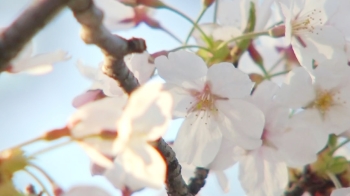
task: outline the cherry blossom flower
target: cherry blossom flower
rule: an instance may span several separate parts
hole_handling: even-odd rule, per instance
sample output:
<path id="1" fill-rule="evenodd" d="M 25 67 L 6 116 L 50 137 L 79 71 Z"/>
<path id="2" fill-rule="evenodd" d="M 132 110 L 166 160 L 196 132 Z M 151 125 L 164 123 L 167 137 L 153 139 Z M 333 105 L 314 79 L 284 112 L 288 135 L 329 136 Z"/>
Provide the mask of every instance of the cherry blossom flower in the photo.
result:
<path id="1" fill-rule="evenodd" d="M 345 40 L 339 31 L 335 28 L 329 25 L 326 25 L 330 15 L 335 11 L 336 3 L 325 0 L 279 0 L 280 8 L 285 18 L 285 35 L 287 42 L 291 44 L 296 55 L 300 63 L 310 71 L 312 70 L 312 60 L 316 60 L 318 63 L 326 60 L 330 60 L 340 53 L 344 54 Z"/>
<path id="2" fill-rule="evenodd" d="M 159 27 L 159 22 L 152 18 L 153 13 L 152 9 L 141 5 L 133 7 L 127 6 L 116 0 L 94 0 L 95 4 L 101 9 L 103 10 L 104 14 L 104 23 L 107 28 L 112 31 L 127 29 L 132 28 L 138 25 L 143 22 L 150 26 L 155 28 Z"/>
<path id="3" fill-rule="evenodd" d="M 108 192 L 104 190 L 99 187 L 93 186 L 76 186 L 74 187 L 73 187 L 66 192 L 62 194 L 59 194 L 59 196 L 112 196 Z"/>
<path id="4" fill-rule="evenodd" d="M 154 147 L 150 143 L 159 139 L 165 132 L 170 122 L 172 105 L 172 98 L 170 94 L 162 90 L 162 85 L 158 84 L 148 84 L 133 92 L 125 109 L 122 116 L 117 123 L 118 136 L 113 145 L 113 152 L 116 157 L 114 161 L 114 166 L 106 171 L 104 175 L 109 179 L 114 186 L 120 189 L 127 188 L 134 191 L 144 187 L 157 188 L 161 188 L 165 182 L 166 170 L 166 165 L 162 157 Z"/>
<path id="5" fill-rule="evenodd" d="M 92 85 L 88 91 L 76 97 L 73 101 L 73 107 L 79 107 L 87 103 L 95 100 L 105 96 L 114 97 L 123 95 L 124 91 L 120 88 L 118 82 L 103 73 L 102 62 L 98 69 L 85 65 L 80 61 L 78 61 L 77 66 L 81 74 L 93 82 Z M 149 80 L 153 73 L 155 68 L 154 64 L 150 62 L 150 55 L 146 52 L 140 54 L 134 54 L 126 56 L 124 60 L 127 66 L 133 73 L 138 80 L 140 84 L 144 84 Z"/>
<path id="6" fill-rule="evenodd" d="M 239 177 L 242 186 L 248 195 L 282 195 L 288 183 L 288 171 L 287 166 L 294 166 L 299 167 L 312 162 L 316 160 L 318 152 L 326 145 L 328 138 L 328 134 L 318 135 L 318 127 L 312 125 L 301 118 L 294 117 L 289 119 L 289 109 L 276 103 L 273 98 L 279 88 L 276 84 L 266 81 L 259 85 L 252 95 L 248 100 L 259 108 L 265 114 L 265 127 L 261 138 L 263 142 L 262 146 L 257 149 L 248 151 L 234 145 L 234 144 L 224 140 L 225 144 L 221 147 L 220 151 L 211 165 L 215 168 L 226 169 L 238 161 L 240 170 Z M 316 137 L 320 138 L 310 145 L 309 139 Z"/>
<path id="7" fill-rule="evenodd" d="M 350 122 L 346 119 L 350 114 L 350 107 L 349 103 L 350 87 L 349 78 L 350 70 L 345 63 L 345 65 L 332 65 L 320 64 L 314 72 L 315 81 L 313 81 L 308 73 L 302 68 L 294 69 L 288 76 L 286 84 L 283 84 L 281 90 L 277 95 L 278 100 L 282 103 L 294 109 L 303 108 L 305 109 L 299 114 L 302 115 L 307 119 L 315 124 L 321 124 L 327 133 L 333 133 L 337 135 L 342 133 L 350 128 Z"/>
<path id="8" fill-rule="evenodd" d="M 208 68 L 201 58 L 192 53 L 184 51 L 178 51 L 173 53 L 169 53 L 168 57 L 162 56 L 155 59 L 155 63 L 160 76 L 166 81 L 165 85 L 174 98 L 174 110 L 173 115 L 176 117 L 186 117 L 177 135 L 174 145 L 174 149 L 180 162 L 183 162 L 197 166 L 206 167 L 212 162 L 219 150 L 222 139 L 224 137 L 247 149 L 254 149 L 260 146 L 261 142 L 260 138 L 262 131 L 264 121 L 263 114 L 256 107 L 241 99 L 250 95 L 253 84 L 247 75 L 235 68 L 229 63 L 221 63 L 213 65 Z"/>
<path id="9" fill-rule="evenodd" d="M 67 54 L 67 53 L 61 50 L 56 51 L 51 53 L 36 54 L 34 47 L 34 44 L 31 40 L 24 48 L 18 55 L 18 56 L 11 61 L 6 71 L 10 73 L 15 73 L 24 72 L 32 74 L 44 74 L 51 71 L 53 68 L 53 64 L 59 62 L 68 60 L 70 58 Z"/>

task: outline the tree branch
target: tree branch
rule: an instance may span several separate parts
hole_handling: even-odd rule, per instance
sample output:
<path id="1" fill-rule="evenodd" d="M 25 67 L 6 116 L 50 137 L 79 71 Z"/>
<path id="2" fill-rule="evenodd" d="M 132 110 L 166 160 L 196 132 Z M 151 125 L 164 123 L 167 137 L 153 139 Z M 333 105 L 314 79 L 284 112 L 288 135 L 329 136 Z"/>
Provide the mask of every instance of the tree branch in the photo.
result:
<path id="1" fill-rule="evenodd" d="M 161 138 L 158 142 L 158 146 L 157 146 L 159 150 L 165 159 L 167 164 L 167 174 L 166 178 L 167 192 L 169 196 L 190 196 L 192 195 L 189 191 L 186 184 L 183 179 L 181 173 L 181 166 L 176 158 L 176 154 L 175 153 L 167 143 Z"/>
<path id="2" fill-rule="evenodd" d="M 103 12 L 96 7 L 91 0 L 71 0 L 69 5 L 79 23 L 81 23 L 83 28 L 81 34 L 82 39 L 88 44 L 94 44 L 100 47 L 105 56 L 103 68 L 105 74 L 113 78 L 118 81 L 122 89 L 129 94 L 139 86 L 138 80 L 134 76 L 132 72 L 126 67 L 124 60 L 125 55 L 135 52 L 143 52 L 146 48 L 145 40 L 135 38 L 128 40 L 126 40 L 116 35 L 112 35 L 102 24 Z M 167 177 L 166 182 L 168 193 L 168 195 L 175 196 L 193 196 L 189 192 L 187 187 L 181 175 L 181 166 L 176 158 L 175 152 L 171 149 L 167 143 L 161 138 L 158 142 L 158 149 L 166 160 L 167 166 Z"/>
<path id="3" fill-rule="evenodd" d="M 105 56 L 103 68 L 104 73 L 118 81 L 121 87 L 129 94 L 139 85 L 138 81 L 130 71 L 125 64 L 124 60 L 124 56 L 131 53 L 138 52 L 140 53 L 146 50 L 146 45 L 144 40 L 142 39 L 133 38 L 129 40 L 123 38 L 116 35 L 111 34 L 102 24 L 103 16 L 103 12 L 94 5 L 92 0 L 70 0 L 69 6 L 72 10 L 75 16 L 78 21 L 82 26 L 81 37 L 85 43 L 89 44 L 93 44 L 97 45 L 101 49 Z"/>
<path id="4" fill-rule="evenodd" d="M 195 177 L 190 178 L 190 184 L 188 186 L 189 190 L 191 194 L 196 195 L 205 184 L 206 183 L 205 179 L 207 178 L 209 171 L 208 169 L 197 167 L 195 171 Z"/>
<path id="5" fill-rule="evenodd" d="M 4 31 L 0 32 L 0 72 L 6 70 L 8 66 L 10 61 L 18 54 L 28 41 L 54 17 L 67 3 L 70 0 L 37 0 L 28 8 L 8 27 Z"/>

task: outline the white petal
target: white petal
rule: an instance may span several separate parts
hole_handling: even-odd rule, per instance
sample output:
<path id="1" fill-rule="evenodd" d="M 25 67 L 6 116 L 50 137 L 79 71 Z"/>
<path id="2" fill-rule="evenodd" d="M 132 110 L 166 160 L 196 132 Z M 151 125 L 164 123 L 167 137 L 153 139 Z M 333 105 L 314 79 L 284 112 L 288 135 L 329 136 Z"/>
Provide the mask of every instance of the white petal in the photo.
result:
<path id="1" fill-rule="evenodd" d="M 110 194 L 106 191 L 101 188 L 94 186 L 76 186 L 72 188 L 67 192 L 62 195 L 63 196 L 83 196 L 81 195 L 88 196 L 111 196 L 111 194 Z"/>
<path id="2" fill-rule="evenodd" d="M 192 96 L 189 91 L 185 89 L 173 84 L 166 83 L 164 84 L 165 90 L 166 90 L 172 95 L 174 103 L 174 107 L 173 112 L 174 117 L 184 117 L 188 114 L 189 108 L 192 104 L 193 103 L 195 103 L 195 97 Z"/>
<path id="3" fill-rule="evenodd" d="M 209 129 L 210 124 L 215 122 L 207 122 L 199 117 L 198 117 L 192 112 L 184 121 L 178 133 L 174 143 L 174 151 L 176 152 L 178 160 L 182 162 L 200 167 L 207 167 L 213 160 L 217 154 L 219 150 L 222 138 L 222 133 L 217 127 L 213 129 Z"/>
<path id="4" fill-rule="evenodd" d="M 206 35 L 210 37 L 212 36 L 214 30 L 220 27 L 218 24 L 212 23 L 206 23 L 204 24 L 200 24 L 199 26 Z M 192 35 L 196 41 L 196 43 L 200 46 L 207 46 L 207 44 L 203 39 L 201 32 L 196 28 L 195 28 L 192 34 Z"/>
<path id="5" fill-rule="evenodd" d="M 139 54 L 136 53 L 131 55 L 130 59 L 126 60 L 126 64 L 133 73 L 138 80 L 140 84 L 144 84 L 145 83 L 149 80 L 153 73 L 155 69 L 155 65 L 154 64 L 149 62 L 150 55 L 146 52 Z"/>
<path id="6" fill-rule="evenodd" d="M 237 152 L 236 148 L 240 148 L 235 146 L 234 142 L 231 141 L 224 138 L 223 138 L 221 143 L 219 151 L 216 156 L 213 162 L 210 164 L 208 168 L 212 170 L 219 171 L 221 171 L 227 169 L 235 164 L 238 160 L 238 157 L 242 154 L 237 153 Z"/>
<path id="7" fill-rule="evenodd" d="M 315 99 L 315 96 L 316 98 L 314 87 L 313 89 L 311 78 L 309 74 L 305 69 L 301 68 L 294 68 L 288 75 L 286 84 L 283 84 L 278 93 L 277 91 L 276 99 L 278 102 L 283 104 L 292 108 L 297 108 L 305 106 Z"/>
<path id="8" fill-rule="evenodd" d="M 74 98 L 72 104 L 75 108 L 79 108 L 80 107 L 97 99 L 98 97 L 103 96 L 104 96 L 103 92 L 100 90 L 89 90 Z"/>
<path id="9" fill-rule="evenodd" d="M 230 189 L 229 182 L 229 181 L 225 173 L 221 171 L 215 171 L 215 174 L 221 188 L 225 193 L 228 193 Z"/>
<path id="10" fill-rule="evenodd" d="M 139 145 L 129 146 L 132 148 L 127 148 L 123 153 L 119 154 L 115 161 L 115 166 L 110 170 L 106 171 L 105 175 L 108 180 L 117 188 L 121 189 L 125 187 L 125 186 L 134 191 L 144 187 L 156 188 L 157 189 L 162 188 L 165 181 L 166 171 L 166 166 L 164 161 L 160 154 L 152 147 L 144 142 L 144 145 L 140 144 Z"/>
<path id="11" fill-rule="evenodd" d="M 214 40 L 219 40 L 226 41 L 230 40 L 235 37 L 241 36 L 243 32 L 239 29 L 237 27 L 231 26 L 223 26 L 216 28 L 213 32 L 213 36 Z"/>
<path id="12" fill-rule="evenodd" d="M 338 135 L 344 132 L 349 129 L 350 129 L 350 122 L 348 119 L 348 118 L 350 115 L 350 107 L 345 105 L 334 105 L 325 113 L 324 122 L 326 124 L 330 126 L 328 126 L 329 130 L 329 133 L 333 133 L 337 135 Z"/>
<path id="13" fill-rule="evenodd" d="M 211 89 L 213 94 L 226 98 L 243 98 L 250 95 L 252 87 L 254 83 L 250 80 L 249 76 L 233 66 L 231 63 L 218 63 L 220 64 L 215 64 L 210 67 L 208 71 L 208 80 L 211 85 Z"/>
<path id="14" fill-rule="evenodd" d="M 219 111 L 223 113 L 226 117 L 225 122 L 221 122 L 221 129 L 227 139 L 231 139 L 238 145 L 246 149 L 255 149 L 261 145 L 261 137 L 265 122 L 264 116 L 262 112 L 258 108 L 252 104 L 243 100 L 235 99 L 234 100 L 220 101 L 222 100 L 216 101 L 216 105 Z"/>
<path id="15" fill-rule="evenodd" d="M 107 157 L 97 149 L 84 142 L 78 142 L 79 145 L 84 149 L 87 154 L 91 159 L 92 161 L 98 165 L 107 169 L 113 167 L 113 162 Z"/>
<path id="16" fill-rule="evenodd" d="M 252 152 L 248 154 L 246 158 L 240 162 L 240 169 L 239 178 L 242 186 L 246 192 L 248 196 L 253 196 L 282 195 L 288 183 L 288 172 L 286 164 L 278 159 L 276 152 L 272 148 L 266 147 L 261 147 L 261 149 Z"/>
<path id="17" fill-rule="evenodd" d="M 159 139 L 165 132 L 170 122 L 171 117 L 171 112 L 173 103 L 171 95 L 167 91 L 162 91 L 162 87 L 163 87 L 161 83 L 151 83 L 140 87 L 131 94 L 129 101 L 124 111 L 123 115 L 117 124 L 118 131 L 120 131 L 117 141 L 120 138 L 128 138 L 131 133 L 131 137 L 140 137 L 140 135 L 144 135 L 145 139 L 152 141 Z"/>
<path id="18" fill-rule="evenodd" d="M 336 189 L 332 191 L 331 196 L 350 196 L 350 188 L 339 188 L 341 189 Z"/>
<path id="19" fill-rule="evenodd" d="M 200 57 L 193 53 L 185 51 L 178 51 L 169 53 L 168 58 L 164 56 L 157 57 L 155 60 L 155 64 L 158 70 L 159 75 L 168 83 L 171 83 L 187 89 L 203 89 L 205 80 L 207 73 L 207 67 L 204 61 Z"/>
<path id="20" fill-rule="evenodd" d="M 90 66 L 85 65 L 82 61 L 78 60 L 76 64 L 77 67 L 80 73 L 85 77 L 91 80 L 92 81 L 96 80 L 98 71 L 99 70 L 95 68 Z"/>
<path id="21" fill-rule="evenodd" d="M 279 86 L 276 84 L 270 81 L 265 80 L 256 87 L 253 94 L 249 100 L 261 110 L 262 110 L 263 113 L 266 114 L 270 112 L 269 110 L 276 105 L 273 101 L 273 99 L 279 89 Z"/>

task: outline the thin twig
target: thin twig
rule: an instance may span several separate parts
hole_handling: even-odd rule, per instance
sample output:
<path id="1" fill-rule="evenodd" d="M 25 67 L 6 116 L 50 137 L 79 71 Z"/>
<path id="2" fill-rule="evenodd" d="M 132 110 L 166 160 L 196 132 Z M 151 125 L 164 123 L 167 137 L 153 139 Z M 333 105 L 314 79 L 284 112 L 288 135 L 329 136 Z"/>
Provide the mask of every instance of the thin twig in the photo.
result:
<path id="1" fill-rule="evenodd" d="M 67 3 L 70 0 L 43 0 L 39 1 L 36 1 L 28 8 L 8 27 L 2 32 L 0 32 L 0 72 L 6 70 L 9 65 L 9 63 L 21 50 L 25 46 L 27 42 L 31 40 L 33 36 L 49 22 Z"/>

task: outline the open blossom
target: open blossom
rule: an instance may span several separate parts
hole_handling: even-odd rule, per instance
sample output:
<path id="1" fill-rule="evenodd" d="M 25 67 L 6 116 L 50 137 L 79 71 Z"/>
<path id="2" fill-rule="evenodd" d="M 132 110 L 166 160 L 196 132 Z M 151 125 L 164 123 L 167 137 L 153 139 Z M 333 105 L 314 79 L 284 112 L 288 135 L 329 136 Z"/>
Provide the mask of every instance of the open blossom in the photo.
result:
<path id="1" fill-rule="evenodd" d="M 159 139 L 166 131 L 171 119 L 172 99 L 170 94 L 162 90 L 162 84 L 148 84 L 138 89 L 131 94 L 130 98 L 121 118 L 117 122 L 118 136 L 113 145 L 113 152 L 116 157 L 114 161 L 114 166 L 106 171 L 104 175 L 109 179 L 114 186 L 120 189 L 127 188 L 134 191 L 144 187 L 157 188 L 161 188 L 165 182 L 166 170 L 166 165 L 162 157 L 159 153 L 150 143 Z"/>
<path id="2" fill-rule="evenodd" d="M 29 42 L 18 55 L 18 56 L 11 61 L 8 67 L 7 72 L 11 73 L 26 72 L 32 74 L 43 74 L 49 72 L 53 69 L 53 64 L 59 62 L 68 60 L 70 58 L 67 54 L 67 53 L 61 50 L 49 53 L 37 54 L 36 53 L 34 49 L 34 45 L 33 42 Z"/>
<path id="3" fill-rule="evenodd" d="M 183 162 L 197 166 L 206 167 L 213 161 L 219 150 L 222 139 L 224 137 L 233 141 L 246 149 L 255 149 L 261 145 L 261 135 L 264 121 L 263 114 L 253 105 L 241 99 L 250 95 L 253 85 L 248 76 L 229 63 L 223 63 L 215 64 L 208 68 L 203 60 L 199 57 L 192 53 L 184 51 L 178 51 L 173 53 L 169 53 L 168 58 L 162 55 L 154 60 L 160 76 L 166 81 L 165 85 L 174 98 L 174 111 L 173 113 L 175 117 L 186 117 L 177 135 L 174 145 L 174 149 L 180 162 Z"/>
<path id="4" fill-rule="evenodd" d="M 95 4 L 104 12 L 104 23 L 107 28 L 112 31 L 125 29 L 132 28 L 138 25 L 143 22 L 152 27 L 159 27 L 159 22 L 152 18 L 153 9 L 141 5 L 133 7 L 126 6 L 117 0 L 94 0 Z"/>
<path id="5" fill-rule="evenodd" d="M 345 40 L 341 33 L 334 27 L 326 24 L 330 16 L 335 10 L 336 3 L 332 1 L 322 0 L 278 0 L 282 12 L 285 18 L 285 35 L 287 42 L 291 44 L 296 55 L 301 65 L 306 67 L 309 71 L 312 69 L 311 62 L 314 60 L 321 62 L 325 60 L 330 60 L 340 53 L 344 54 Z"/>
<path id="6" fill-rule="evenodd" d="M 273 98 L 278 90 L 278 86 L 271 82 L 265 81 L 259 85 L 252 95 L 248 100 L 259 108 L 265 114 L 265 124 L 262 136 L 261 138 L 263 142 L 262 146 L 254 150 L 247 151 L 240 148 L 231 143 L 225 141 L 226 145 L 222 146 L 218 155 L 212 164 L 217 168 L 225 169 L 236 162 L 239 162 L 239 178 L 242 186 L 248 196 L 282 195 L 288 183 L 288 171 L 287 166 L 300 167 L 312 162 L 316 160 L 318 152 L 326 145 L 328 138 L 327 134 L 320 135 L 317 131 L 319 127 L 314 126 L 301 118 L 289 118 L 289 109 L 274 102 Z M 314 139 L 318 135 L 318 140 Z M 312 144 L 309 143 L 312 139 Z"/>
<path id="7" fill-rule="evenodd" d="M 89 102 L 105 96 L 114 97 L 123 95 L 124 91 L 120 87 L 117 81 L 116 81 L 103 73 L 102 62 L 98 69 L 85 65 L 78 60 L 77 67 L 81 74 L 93 82 L 89 90 L 86 92 L 76 97 L 73 101 L 73 106 L 79 107 Z M 140 84 L 144 84 L 149 80 L 153 73 L 155 68 L 155 65 L 149 61 L 150 55 L 146 52 L 140 54 L 134 54 L 126 56 L 124 60 L 128 68 L 132 71 L 134 75 L 138 80 Z"/>
<path id="8" fill-rule="evenodd" d="M 313 81 L 305 69 L 301 68 L 294 69 L 289 75 L 286 83 L 282 86 L 281 90 L 277 95 L 278 100 L 282 103 L 294 109 L 303 108 L 304 110 L 298 115 L 302 115 L 307 119 L 315 124 L 322 124 L 323 128 L 328 133 L 340 134 L 350 128 L 350 123 L 347 119 L 350 114 L 350 105 L 349 101 L 350 95 L 350 82 L 349 78 L 350 70 L 347 65 L 330 65 L 320 64 L 314 71 L 315 80 Z"/>
<path id="9" fill-rule="evenodd" d="M 350 196 L 350 188 L 339 188 L 341 189 L 336 189 L 332 191 L 331 196 Z"/>

